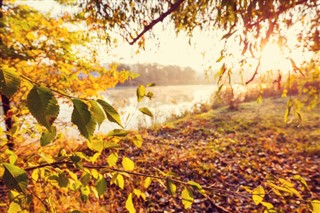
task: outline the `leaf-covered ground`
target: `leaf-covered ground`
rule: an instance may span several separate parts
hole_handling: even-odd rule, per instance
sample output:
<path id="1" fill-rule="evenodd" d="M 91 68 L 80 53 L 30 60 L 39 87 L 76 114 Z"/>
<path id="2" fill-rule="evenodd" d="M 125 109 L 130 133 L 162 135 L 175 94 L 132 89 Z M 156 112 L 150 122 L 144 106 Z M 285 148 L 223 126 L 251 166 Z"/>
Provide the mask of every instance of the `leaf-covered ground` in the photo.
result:
<path id="1" fill-rule="evenodd" d="M 139 166 L 138 171 L 151 173 L 150 171 L 157 173 L 158 169 L 165 172 L 171 171 L 175 174 L 177 179 L 184 181 L 193 180 L 204 186 L 210 188 L 207 198 L 197 194 L 191 212 L 212 212 L 226 210 L 233 212 L 250 212 L 254 210 L 261 211 L 263 207 L 254 205 L 250 195 L 240 186 L 248 186 L 254 188 L 260 185 L 265 186 L 265 181 L 272 176 L 276 178 L 290 179 L 296 175 L 302 176 L 309 184 L 310 192 L 299 185 L 294 186 L 301 192 L 302 197 L 284 195 L 283 199 L 270 191 L 266 192 L 265 200 L 272 203 L 275 207 L 286 212 L 306 208 L 305 201 L 320 198 L 320 108 L 302 113 L 302 121 L 300 125 L 295 118 L 291 123 L 286 125 L 283 118 L 286 107 L 286 101 L 282 99 L 266 99 L 261 105 L 254 102 L 241 104 L 238 110 L 230 111 L 227 107 L 213 110 L 203 114 L 191 115 L 176 121 L 143 131 L 144 145 L 142 150 L 135 150 L 130 154 L 135 156 L 135 160 Z M 150 188 L 148 201 L 142 206 L 150 212 L 163 212 L 164 210 L 176 212 L 184 212 L 183 206 L 180 200 L 167 195 L 165 188 L 155 182 Z M 180 193 L 178 184 L 177 197 Z"/>
<path id="2" fill-rule="evenodd" d="M 29 186 L 42 199 L 50 197 L 49 202 L 58 212 L 67 212 L 76 209 L 86 212 L 125 212 L 126 200 L 128 196 L 135 188 L 145 192 L 146 199 L 133 195 L 133 202 L 137 212 L 263 212 L 264 208 L 261 204 L 255 206 L 250 193 L 242 186 L 253 189 L 260 185 L 265 188 L 265 194 L 264 201 L 272 203 L 280 212 L 307 212 L 307 201 L 320 198 L 320 108 L 302 112 L 302 121 L 299 125 L 297 118 L 293 118 L 289 124 L 284 123 L 284 116 L 286 108 L 286 99 L 265 99 L 261 105 L 254 102 L 241 104 L 238 110 L 230 110 L 226 107 L 216 109 L 200 114 L 191 114 L 181 119 L 139 131 L 143 139 L 143 144 L 141 148 L 135 147 L 128 137 L 119 142 L 120 148 L 116 148 L 119 152 L 119 158 L 117 168 L 122 169 L 120 158 L 128 157 L 135 162 L 134 176 L 120 172 L 124 178 L 124 190 L 114 184 L 110 184 L 111 176 L 106 174 L 107 188 L 102 199 L 98 200 L 93 194 L 86 204 L 81 202 L 80 193 L 67 190 L 59 190 L 50 184 Z M 276 180 L 282 179 L 289 180 L 298 174 L 308 182 L 309 190 L 296 181 L 291 181 L 299 193 L 285 193 L 281 190 L 281 196 L 276 195 L 265 183 L 272 178 Z M 191 180 L 201 184 L 206 191 L 206 197 L 197 192 L 193 193 L 195 198 L 191 209 L 185 209 L 181 200 L 181 192 L 185 186 L 182 182 L 187 182 Z M 94 154 L 84 146 L 76 146 L 70 145 L 71 141 L 56 141 L 54 145 L 41 148 L 41 152 L 54 156 L 63 148 L 68 152 L 83 151 L 89 155 Z M 170 174 L 177 188 L 175 195 L 168 195 L 166 179 L 156 179 L 166 174 Z M 25 148 L 21 147 L 19 156 L 27 162 L 31 162 L 33 157 L 27 159 L 28 152 L 37 152 L 37 147 L 33 149 L 29 143 Z M 100 160 L 94 166 L 106 165 L 107 159 L 111 152 L 108 148 L 103 153 Z M 153 176 L 151 185 L 145 190 L 143 187 L 146 177 L 142 174 L 148 174 Z M 34 211 L 43 212 L 43 204 L 34 198 Z M 280 187 L 284 184 L 275 181 Z M 75 169 L 76 174 L 82 175 Z M 94 188 L 96 182 L 92 182 Z"/>

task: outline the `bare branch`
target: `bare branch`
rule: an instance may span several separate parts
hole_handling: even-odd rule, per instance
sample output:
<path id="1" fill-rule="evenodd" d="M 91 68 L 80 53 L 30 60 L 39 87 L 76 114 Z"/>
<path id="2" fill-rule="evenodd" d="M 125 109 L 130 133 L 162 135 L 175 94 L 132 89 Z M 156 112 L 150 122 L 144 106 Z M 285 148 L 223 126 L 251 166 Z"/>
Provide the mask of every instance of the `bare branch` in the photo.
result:
<path id="1" fill-rule="evenodd" d="M 171 7 L 165 12 L 161 14 L 158 18 L 151 21 L 150 24 L 146 25 L 143 30 L 143 31 L 138 34 L 132 41 L 126 40 L 128 41 L 130 45 L 132 45 L 138 40 L 147 32 L 152 29 L 155 25 L 161 21 L 162 21 L 169 15 L 177 9 L 185 0 L 178 0 L 178 1 L 171 5 Z"/>
<path id="2" fill-rule="evenodd" d="M 253 81 L 258 73 L 258 72 L 260 65 L 260 60 L 261 62 L 260 58 L 254 73 L 252 77 L 251 76 L 251 80 L 250 78 L 246 83 L 246 85 Z"/>

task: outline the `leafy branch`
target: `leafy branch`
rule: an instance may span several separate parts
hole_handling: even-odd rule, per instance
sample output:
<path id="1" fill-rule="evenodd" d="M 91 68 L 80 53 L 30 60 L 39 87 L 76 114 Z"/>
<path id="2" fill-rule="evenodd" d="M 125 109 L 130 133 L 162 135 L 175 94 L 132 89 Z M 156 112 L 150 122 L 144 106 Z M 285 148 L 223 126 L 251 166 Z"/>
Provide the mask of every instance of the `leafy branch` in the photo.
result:
<path id="1" fill-rule="evenodd" d="M 101 165 L 83 164 L 82 166 L 83 168 L 94 169 L 106 169 L 107 171 L 125 173 L 131 175 L 143 177 L 149 177 L 154 179 L 163 180 L 167 180 L 168 178 L 169 177 L 171 181 L 177 183 L 188 186 L 193 185 L 175 178 L 170 177 L 172 176 L 162 176 L 156 175 L 137 172 L 130 171 L 119 169 L 109 167 L 111 166 L 105 165 Z M 25 168 L 24 170 L 26 171 L 30 171 L 46 167 L 58 167 L 62 165 L 74 166 L 74 162 L 70 161 L 60 161 L 58 162 L 57 162 L 42 164 Z M 248 199 L 252 199 L 242 193 L 234 191 L 228 191 L 228 190 L 217 187 L 211 186 L 201 186 L 202 189 L 213 191 L 217 191 L 225 193 L 232 194 Z"/>
<path id="2" fill-rule="evenodd" d="M 48 88 L 53 92 L 65 97 L 69 98 L 70 99 L 79 99 L 87 101 L 94 100 L 94 99 L 85 98 L 81 97 L 77 97 L 75 96 L 69 95 L 65 93 L 50 87 L 46 86 Z M 20 77 L 25 80 L 26 80 L 34 85 L 38 86 L 42 85 L 41 84 L 23 75 L 20 75 Z"/>

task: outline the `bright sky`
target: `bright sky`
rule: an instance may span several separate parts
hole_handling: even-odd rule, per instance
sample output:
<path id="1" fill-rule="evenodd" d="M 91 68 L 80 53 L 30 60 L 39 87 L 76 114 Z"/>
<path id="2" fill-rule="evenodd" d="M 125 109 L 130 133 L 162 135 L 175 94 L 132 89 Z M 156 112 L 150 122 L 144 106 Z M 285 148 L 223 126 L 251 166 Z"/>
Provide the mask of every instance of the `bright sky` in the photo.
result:
<path id="1" fill-rule="evenodd" d="M 157 35 L 159 43 L 155 45 L 156 41 L 146 41 L 146 49 L 138 54 L 136 54 L 137 46 L 135 45 L 130 45 L 120 37 L 118 40 L 117 48 L 113 48 L 112 51 L 108 51 L 106 46 L 101 45 L 100 50 L 100 59 L 102 63 L 119 62 L 131 64 L 134 63 L 157 63 L 165 65 L 178 65 L 184 67 L 190 66 L 191 67 L 198 71 L 202 71 L 203 67 L 206 63 L 201 53 L 208 52 L 210 48 L 217 45 L 212 36 L 210 38 L 202 33 L 196 32 L 194 37 L 197 44 L 192 46 L 188 45 L 189 38 L 181 33 L 177 38 L 176 34 L 173 32 L 173 28 L 169 29 L 163 30 L 161 25 L 156 25 L 152 31 Z M 59 6 L 54 0 L 45 0 L 39 1 L 29 0 L 23 1 L 19 1 L 25 3 L 43 12 L 50 12 L 53 14 L 60 14 L 64 12 L 66 8 Z M 216 52 L 212 51 L 212 57 L 218 58 L 220 53 L 217 48 Z M 70 7 L 66 9 L 70 10 Z"/>
<path id="2" fill-rule="evenodd" d="M 164 32 L 161 25 L 157 25 L 153 30 L 158 39 L 146 40 L 146 46 L 145 51 L 142 50 L 136 55 L 137 45 L 130 45 L 125 41 L 119 40 L 118 46 L 111 54 L 107 53 L 101 55 L 101 59 L 107 63 L 109 59 L 120 62 L 127 63 L 157 63 L 165 65 L 178 65 L 184 67 L 190 66 L 191 67 L 198 71 L 203 70 L 203 66 L 207 65 L 205 60 L 209 57 L 208 53 L 210 52 L 211 58 L 218 58 L 220 53 L 218 48 L 214 51 L 212 51 L 212 47 L 217 46 L 217 43 L 213 36 L 204 35 L 200 35 L 200 33 L 195 33 L 193 41 L 194 40 L 193 44 L 188 45 L 189 37 L 182 33 L 177 37 L 173 29 L 168 29 Z M 207 52 L 207 57 L 203 56 L 202 52 Z M 220 43 L 220 47 L 222 47 L 222 43 Z"/>
<path id="3" fill-rule="evenodd" d="M 146 50 L 136 54 L 137 46 L 135 45 L 131 46 L 121 38 L 118 39 L 117 48 L 114 48 L 110 51 L 108 51 L 106 46 L 101 45 L 99 49 L 100 55 L 100 59 L 103 63 L 118 62 L 130 64 L 137 63 L 157 63 L 165 65 L 178 65 L 184 67 L 190 66 L 197 71 L 201 72 L 210 65 L 214 65 L 214 63 L 220 55 L 220 51 L 223 47 L 223 43 L 220 39 L 222 34 L 217 37 L 217 32 L 215 35 L 201 32 L 194 32 L 192 46 L 188 45 L 189 38 L 185 34 L 181 33 L 177 37 L 173 30 L 173 27 L 166 26 L 166 30 L 162 28 L 164 27 L 160 24 L 155 26 L 152 30 L 155 35 L 157 35 L 158 39 L 146 40 Z M 265 71 L 273 69 L 289 70 L 291 66 L 289 59 L 284 56 L 276 44 L 269 44 L 265 49 L 262 55 L 261 71 Z M 32 0 L 24 1 L 21 0 L 20 2 L 26 3 L 41 11 L 47 12 L 50 11 L 54 14 L 62 14 L 67 8 L 60 6 L 52 0 L 48 0 L 36 1 Z M 241 51 L 239 46 L 235 43 L 232 47 L 235 53 L 235 59 Z M 295 54 L 291 54 L 291 57 L 299 62 L 299 58 L 301 61 L 301 55 L 298 50 Z M 296 41 L 292 37 L 288 39 L 290 43 L 294 44 Z M 215 69 L 219 69 L 220 66 Z"/>

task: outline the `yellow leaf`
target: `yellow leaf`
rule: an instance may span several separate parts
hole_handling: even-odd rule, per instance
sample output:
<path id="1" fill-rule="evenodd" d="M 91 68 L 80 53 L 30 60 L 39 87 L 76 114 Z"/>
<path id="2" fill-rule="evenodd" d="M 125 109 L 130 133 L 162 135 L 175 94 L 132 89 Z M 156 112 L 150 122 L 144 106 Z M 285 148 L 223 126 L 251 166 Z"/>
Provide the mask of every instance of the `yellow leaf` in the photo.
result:
<path id="1" fill-rule="evenodd" d="M 143 140 L 140 134 L 136 134 L 133 140 L 132 141 L 136 147 L 141 148 L 143 141 Z"/>
<path id="2" fill-rule="evenodd" d="M 265 195 L 265 192 L 263 187 L 261 186 L 259 186 L 255 188 L 252 192 L 252 198 L 255 204 L 257 205 L 261 203 L 262 202 Z"/>
<path id="3" fill-rule="evenodd" d="M 99 172 L 97 170 L 93 169 L 91 171 L 92 176 L 96 179 L 99 177 Z"/>
<path id="4" fill-rule="evenodd" d="M 116 153 L 112 153 L 108 156 L 107 161 L 110 167 L 114 166 L 114 164 L 115 166 L 118 159 L 118 154 Z"/>
<path id="5" fill-rule="evenodd" d="M 320 213 L 320 200 L 313 200 L 309 203 L 311 204 L 312 212 L 313 213 Z"/>
<path id="6" fill-rule="evenodd" d="M 34 179 L 35 183 L 39 178 L 39 169 L 35 169 L 35 171 L 34 169 L 31 176 L 33 181 Z"/>
<path id="7" fill-rule="evenodd" d="M 111 180 L 110 183 L 113 184 L 117 185 L 119 188 L 124 189 L 124 180 L 123 175 L 122 175 L 118 173 L 114 174 L 114 175 Z"/>
<path id="8" fill-rule="evenodd" d="M 151 185 L 152 181 L 153 180 L 149 177 L 147 177 L 144 182 L 144 188 L 146 189 Z"/>
<path id="9" fill-rule="evenodd" d="M 287 180 L 280 178 L 279 179 L 279 180 L 282 184 L 283 185 L 290 188 L 294 187 L 294 184 Z"/>
<path id="10" fill-rule="evenodd" d="M 117 180 L 116 184 L 122 189 L 124 188 L 124 179 L 122 175 L 120 174 L 118 174 L 116 180 Z"/>
<path id="11" fill-rule="evenodd" d="M 183 203 L 185 209 L 186 209 L 190 208 L 194 200 L 194 198 L 191 190 L 190 190 L 186 188 L 185 187 L 181 194 L 182 199 L 182 203 Z"/>
<path id="12" fill-rule="evenodd" d="M 128 213 L 135 213 L 136 211 L 133 204 L 132 197 L 132 193 L 130 193 L 126 201 L 126 206 L 125 204 L 126 209 L 130 212 Z"/>
<path id="13" fill-rule="evenodd" d="M 26 34 L 26 38 L 29 40 L 35 40 L 35 36 L 34 36 L 33 32 L 30 32 Z"/>
<path id="14" fill-rule="evenodd" d="M 124 157 L 122 161 L 123 168 L 128 171 L 130 171 L 134 170 L 134 162 L 130 159 L 126 157 Z"/>
<path id="15" fill-rule="evenodd" d="M 145 193 L 138 189 L 134 189 L 133 193 L 138 197 L 139 197 L 143 198 L 144 202 L 146 200 L 146 196 Z"/>

